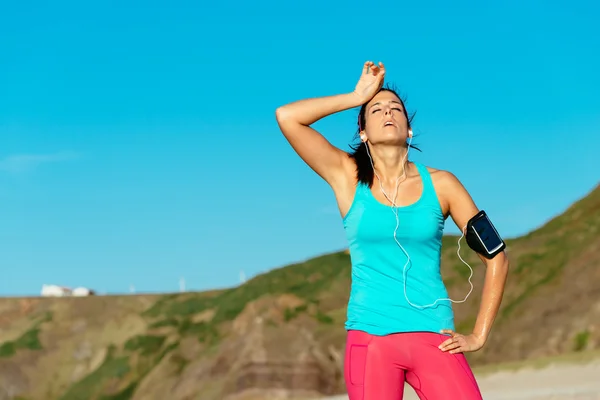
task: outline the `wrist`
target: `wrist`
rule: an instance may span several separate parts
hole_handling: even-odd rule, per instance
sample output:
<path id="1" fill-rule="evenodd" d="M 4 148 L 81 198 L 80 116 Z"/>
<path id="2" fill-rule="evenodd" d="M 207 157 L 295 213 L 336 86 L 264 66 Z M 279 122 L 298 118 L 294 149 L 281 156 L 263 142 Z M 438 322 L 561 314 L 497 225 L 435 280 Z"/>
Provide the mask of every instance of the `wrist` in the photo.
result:
<path id="1" fill-rule="evenodd" d="M 477 332 L 474 331 L 472 334 L 478 341 L 482 347 L 486 342 L 487 340 L 487 335 Z"/>
<path id="2" fill-rule="evenodd" d="M 347 93 L 347 95 L 352 103 L 353 104 L 352 108 L 361 106 L 369 100 L 365 100 L 363 96 L 362 96 L 354 90 L 353 92 Z"/>

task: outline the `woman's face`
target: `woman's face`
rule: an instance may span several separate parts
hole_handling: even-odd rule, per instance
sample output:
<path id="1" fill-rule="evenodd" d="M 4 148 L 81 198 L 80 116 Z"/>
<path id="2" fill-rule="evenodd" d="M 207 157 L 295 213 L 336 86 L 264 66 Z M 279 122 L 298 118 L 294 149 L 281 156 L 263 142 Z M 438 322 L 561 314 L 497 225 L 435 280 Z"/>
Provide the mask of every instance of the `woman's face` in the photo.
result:
<path id="1" fill-rule="evenodd" d="M 402 101 L 392 92 L 383 90 L 373 97 L 366 106 L 365 111 L 365 116 L 366 124 L 360 135 L 362 141 L 368 141 L 372 144 L 381 144 L 379 143 L 404 145 L 408 137 L 409 133 L 408 121 Z"/>

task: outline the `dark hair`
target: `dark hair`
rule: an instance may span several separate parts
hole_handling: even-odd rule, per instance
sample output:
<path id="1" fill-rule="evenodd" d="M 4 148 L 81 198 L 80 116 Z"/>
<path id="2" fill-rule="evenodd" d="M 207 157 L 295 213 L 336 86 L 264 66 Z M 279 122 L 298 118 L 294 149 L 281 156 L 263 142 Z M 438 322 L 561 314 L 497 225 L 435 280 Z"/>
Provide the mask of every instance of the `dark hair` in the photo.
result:
<path id="1" fill-rule="evenodd" d="M 357 180 L 362 183 L 366 184 L 370 187 L 372 186 L 374 174 L 370 159 L 367 150 L 366 143 L 360 140 L 360 129 L 366 125 L 366 119 L 365 115 L 368 102 L 367 102 L 361 106 L 357 121 L 358 128 L 355 137 L 360 141 L 357 143 L 349 147 L 353 150 L 348 155 L 355 160 L 357 171 Z M 415 113 L 409 116 L 405 106 L 405 99 L 402 99 L 398 94 L 396 90 L 388 85 L 388 86 L 382 88 L 377 92 L 387 91 L 396 95 L 402 104 L 404 116 L 406 117 L 409 130 L 412 126 L 412 121 L 415 115 Z M 411 144 L 410 147 L 416 149 L 417 151 L 421 151 L 419 148 Z"/>

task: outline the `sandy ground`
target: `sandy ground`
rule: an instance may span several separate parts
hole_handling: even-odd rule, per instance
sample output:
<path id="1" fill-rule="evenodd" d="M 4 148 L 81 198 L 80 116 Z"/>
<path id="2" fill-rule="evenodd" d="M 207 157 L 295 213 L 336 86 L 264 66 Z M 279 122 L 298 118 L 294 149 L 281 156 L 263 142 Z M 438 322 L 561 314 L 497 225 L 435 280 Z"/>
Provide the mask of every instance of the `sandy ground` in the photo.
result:
<path id="1" fill-rule="evenodd" d="M 595 360 L 585 364 L 555 364 L 539 369 L 528 368 L 513 372 L 508 371 L 491 373 L 483 376 L 476 375 L 484 400 L 600 400 L 600 360 Z M 410 386 L 406 386 L 404 400 L 419 400 Z M 328 397 L 326 400 L 347 400 L 347 396 Z"/>

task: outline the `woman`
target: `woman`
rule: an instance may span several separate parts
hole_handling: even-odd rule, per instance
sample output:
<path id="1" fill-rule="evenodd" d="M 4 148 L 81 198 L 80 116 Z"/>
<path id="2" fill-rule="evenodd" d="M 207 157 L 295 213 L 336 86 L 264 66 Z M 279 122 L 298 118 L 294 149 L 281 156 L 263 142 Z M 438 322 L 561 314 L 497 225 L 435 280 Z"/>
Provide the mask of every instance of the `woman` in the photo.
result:
<path id="1" fill-rule="evenodd" d="M 450 216 L 461 230 L 478 211 L 468 192 L 453 174 L 408 161 L 408 154 L 412 137 L 411 121 L 402 101 L 394 91 L 382 88 L 385 74 L 385 65 L 366 62 L 359 80 L 352 93 L 298 101 L 278 108 L 275 114 L 281 131 L 299 156 L 333 188 L 346 231 L 352 263 L 352 282 L 346 322 L 347 340 L 344 365 L 346 386 L 351 400 L 402 400 L 405 381 L 413 387 L 422 400 L 455 399 L 460 400 L 481 399 L 480 391 L 463 352 L 477 351 L 485 344 L 500 305 L 508 269 L 508 261 L 503 251 L 490 260 L 481 256 L 487 267 L 480 309 L 472 334 L 455 333 L 453 312 L 440 273 L 441 241 L 445 219 Z M 310 125 L 326 116 L 361 105 L 358 121 L 359 144 L 350 155 L 334 147 Z"/>

